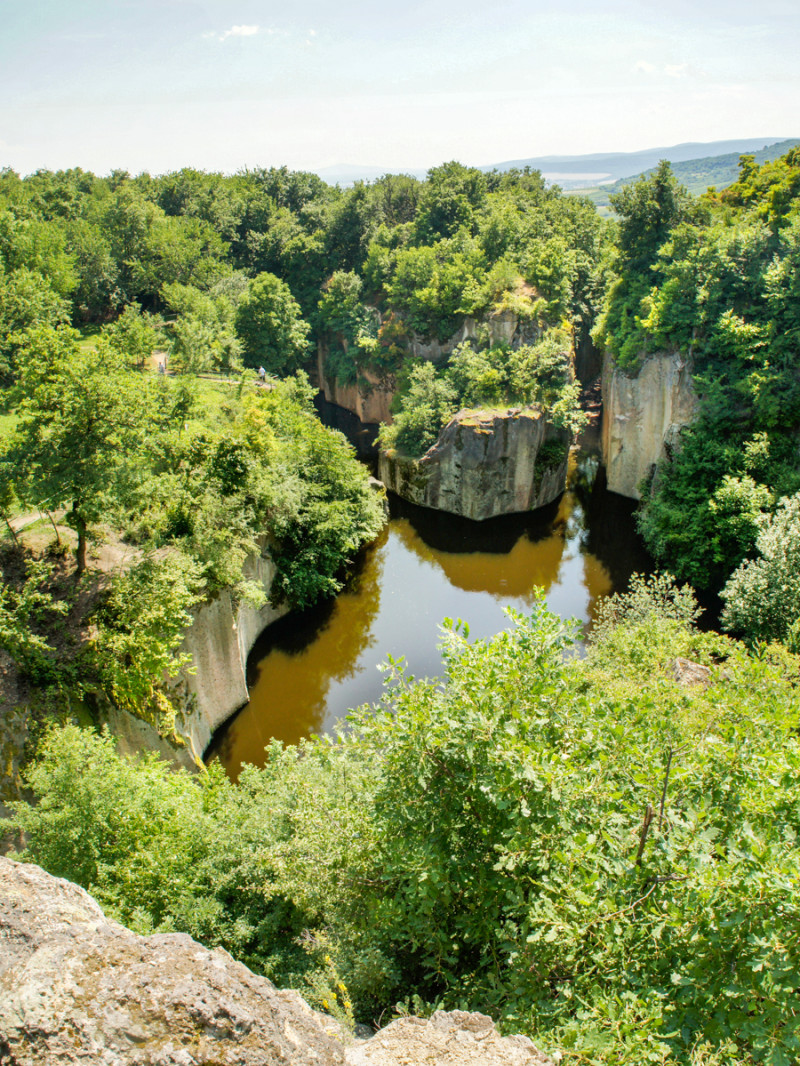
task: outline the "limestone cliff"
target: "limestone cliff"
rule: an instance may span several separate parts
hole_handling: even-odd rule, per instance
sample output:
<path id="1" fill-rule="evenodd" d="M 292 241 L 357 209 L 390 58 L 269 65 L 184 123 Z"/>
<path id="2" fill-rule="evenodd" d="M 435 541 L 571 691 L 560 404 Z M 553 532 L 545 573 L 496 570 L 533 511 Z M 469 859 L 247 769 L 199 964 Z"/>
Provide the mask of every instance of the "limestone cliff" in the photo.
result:
<path id="1" fill-rule="evenodd" d="M 267 626 L 289 612 L 288 606 L 274 607 L 268 602 L 258 610 L 235 601 L 230 591 L 226 590 L 197 610 L 192 626 L 187 632 L 182 649 L 191 654 L 194 670 L 183 675 L 183 684 L 188 697 L 180 731 L 198 756 L 205 750 L 215 729 L 245 703 L 249 697 L 246 681 L 247 657 L 257 638 Z M 259 583 L 269 597 L 276 567 L 269 557 L 258 556 L 247 559 L 244 569 L 244 578 Z"/>
<path id="2" fill-rule="evenodd" d="M 379 477 L 389 489 L 410 502 L 460 515 L 478 521 L 500 515 L 527 511 L 544 506 L 557 498 L 566 488 L 569 441 L 567 432 L 551 426 L 539 408 L 514 408 L 504 412 L 460 411 L 446 426 L 435 445 L 420 459 L 405 458 L 393 452 L 380 454 Z"/>
<path id="3" fill-rule="evenodd" d="M 697 397 L 693 386 L 691 361 L 677 352 L 667 352 L 648 357 L 636 376 L 630 376 L 616 366 L 610 356 L 605 356 L 602 383 L 603 409 L 603 459 L 606 470 L 609 490 L 636 499 L 640 498 L 639 485 L 651 472 L 668 447 L 676 443 L 682 429 L 694 419 L 697 407 Z"/>
<path id="4" fill-rule="evenodd" d="M 267 626 L 289 612 L 288 606 L 274 607 L 269 603 L 257 610 L 235 600 L 227 588 L 196 608 L 192 625 L 187 631 L 180 651 L 191 655 L 192 666 L 181 672 L 172 692 L 182 710 L 178 717 L 177 732 L 186 744 L 184 749 L 176 748 L 158 736 L 155 730 L 145 722 L 115 708 L 107 710 L 108 724 L 122 751 L 131 753 L 145 749 L 158 751 L 167 757 L 185 765 L 197 765 L 209 743 L 215 729 L 247 702 L 249 697 L 246 681 L 247 657 L 257 638 Z M 267 556 L 254 556 L 246 560 L 243 577 L 260 584 L 269 597 L 275 572 L 274 562 Z"/>
<path id="5" fill-rule="evenodd" d="M 359 382 L 343 385 L 328 370 L 326 359 L 326 350 L 321 344 L 318 348 L 318 373 L 319 385 L 327 401 L 349 410 L 363 423 L 391 423 L 392 419 L 390 408 L 396 388 L 394 375 L 379 376 L 369 371 L 364 372 Z"/>

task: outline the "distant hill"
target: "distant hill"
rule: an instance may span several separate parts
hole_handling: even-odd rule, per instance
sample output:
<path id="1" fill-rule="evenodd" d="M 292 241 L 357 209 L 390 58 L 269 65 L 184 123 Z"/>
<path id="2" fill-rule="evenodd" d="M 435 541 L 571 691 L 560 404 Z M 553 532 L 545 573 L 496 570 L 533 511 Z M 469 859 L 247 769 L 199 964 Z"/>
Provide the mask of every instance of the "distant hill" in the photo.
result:
<path id="1" fill-rule="evenodd" d="M 738 175 L 738 163 L 741 154 L 753 154 L 758 164 L 776 159 L 800 143 L 797 139 L 787 139 L 764 147 L 757 151 L 749 150 L 737 151 L 672 163 L 673 172 L 680 182 L 694 195 L 702 195 L 711 185 L 721 190 L 734 182 Z M 654 172 L 654 167 L 638 174 L 624 177 L 614 182 L 597 187 L 583 188 L 572 187 L 568 191 L 587 196 L 600 208 L 608 208 L 610 204 L 610 195 L 618 192 L 626 185 Z"/>
<path id="2" fill-rule="evenodd" d="M 673 164 L 708 162 L 727 155 L 737 161 L 740 154 L 757 154 L 777 142 L 790 146 L 798 142 L 772 137 L 760 137 L 710 142 L 690 142 L 668 147 L 660 147 L 635 152 L 533 157 L 480 166 L 483 172 L 529 167 L 540 170 L 548 182 L 559 184 L 565 191 L 580 188 L 594 187 L 639 175 L 657 166 L 660 160 L 666 158 Z M 353 164 L 335 164 L 314 171 L 327 182 L 347 186 L 359 180 L 373 181 L 387 173 L 405 173 L 423 179 L 428 170 L 417 168 L 391 168 Z"/>
<path id="3" fill-rule="evenodd" d="M 711 158 L 724 154 L 737 156 L 747 153 L 754 153 L 781 140 L 775 136 L 711 142 L 689 142 L 669 147 L 660 147 L 629 153 L 604 153 L 575 156 L 547 156 L 514 160 L 482 167 L 483 171 L 530 167 L 541 171 L 547 179 L 558 184 L 564 189 L 593 186 L 640 174 L 656 167 L 660 160 L 667 159 L 672 164 Z"/>

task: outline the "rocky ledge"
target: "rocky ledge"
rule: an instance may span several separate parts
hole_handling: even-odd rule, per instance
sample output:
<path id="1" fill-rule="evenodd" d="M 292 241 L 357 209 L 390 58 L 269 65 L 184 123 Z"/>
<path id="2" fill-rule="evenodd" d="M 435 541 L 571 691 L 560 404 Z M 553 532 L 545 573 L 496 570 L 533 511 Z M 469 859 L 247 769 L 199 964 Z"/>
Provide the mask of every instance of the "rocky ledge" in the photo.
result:
<path id="1" fill-rule="evenodd" d="M 81 1063 L 96 1066 L 367 1066 L 419 1066 L 433 1063 L 449 1066 L 554 1066 L 526 1037 L 499 1037 L 490 1019 L 480 1014 L 439 1012 L 428 1020 L 401 1018 L 367 1040 L 354 1040 L 333 1020 L 311 1009 L 296 992 L 280 991 L 220 950 L 209 950 L 182 933 L 141 937 L 105 917 L 98 904 L 81 887 L 51 876 L 37 866 L 0 858 L 0 1062 L 8 1066 L 64 1066 Z"/>
<path id="2" fill-rule="evenodd" d="M 495 411 L 460 411 L 451 419 L 435 443 L 421 459 L 414 459 L 391 452 L 382 452 L 379 461 L 379 476 L 388 489 L 411 502 L 480 521 L 501 515 L 528 511 L 545 506 L 559 497 L 566 487 L 570 439 L 568 433 L 551 425 L 541 410 L 532 407 Z"/>

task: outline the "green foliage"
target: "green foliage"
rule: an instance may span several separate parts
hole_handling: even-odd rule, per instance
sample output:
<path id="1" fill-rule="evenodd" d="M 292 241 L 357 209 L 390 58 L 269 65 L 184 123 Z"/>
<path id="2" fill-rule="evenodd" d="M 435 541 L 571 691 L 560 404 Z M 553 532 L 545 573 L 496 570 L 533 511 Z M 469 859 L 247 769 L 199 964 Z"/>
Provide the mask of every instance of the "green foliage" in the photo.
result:
<path id="1" fill-rule="evenodd" d="M 653 479 L 645 487 L 639 524 L 649 549 L 660 563 L 697 587 L 720 588 L 753 548 L 761 519 L 779 497 L 794 494 L 800 485 L 795 441 L 800 418 L 799 338 L 797 313 L 798 221 L 798 155 L 795 151 L 762 167 L 743 156 L 740 180 L 720 197 L 709 195 L 702 204 L 690 208 L 667 174 L 629 186 L 619 204 L 622 214 L 618 278 L 609 291 L 605 316 L 594 332 L 621 365 L 634 371 L 648 352 L 680 350 L 693 372 L 700 405 L 694 424 L 671 444 Z"/>
<path id="2" fill-rule="evenodd" d="M 125 357 L 129 364 L 135 367 L 143 368 L 146 364 L 161 341 L 161 320 L 157 317 L 143 312 L 138 304 L 133 303 L 128 305 L 117 320 L 103 329 L 103 335 L 108 341 L 111 348 L 116 352 Z"/>
<path id="3" fill-rule="evenodd" d="M 55 598 L 52 593 L 53 565 L 45 561 L 27 560 L 25 581 L 18 587 L 6 582 L 0 583 L 0 647 L 10 655 L 25 676 L 38 684 L 49 684 L 57 679 L 59 671 L 57 652 L 47 638 L 46 631 L 53 622 L 67 613 L 70 605 L 64 600 Z"/>
<path id="4" fill-rule="evenodd" d="M 580 385 L 573 378 L 571 356 L 572 340 L 567 330 L 549 330 L 536 344 L 512 348 L 505 346 L 476 349 L 468 342 L 456 348 L 444 367 L 438 369 L 431 363 L 420 363 L 412 366 L 406 380 L 402 380 L 393 425 L 381 427 L 380 440 L 383 448 L 395 448 L 407 455 L 416 456 L 423 454 L 436 440 L 442 429 L 456 412 L 463 408 L 501 408 L 537 405 L 543 408 L 551 424 L 575 433 L 586 421 L 579 404 Z"/>
<path id="5" fill-rule="evenodd" d="M 81 348 L 76 345 L 74 331 L 43 328 L 28 332 L 18 355 L 20 401 L 17 422 L 4 458 L 13 471 L 16 493 L 24 502 L 51 509 L 64 504 L 70 508 L 65 519 L 78 533 L 77 570 L 84 570 L 87 525 L 111 514 L 114 507 L 127 500 L 142 470 L 135 460 L 145 429 L 146 395 L 111 347 Z"/>
<path id="6" fill-rule="evenodd" d="M 145 720 L 152 721 L 161 735 L 174 735 L 174 708 L 163 689 L 164 678 L 174 678 L 182 667 L 191 666 L 191 656 L 178 652 L 185 633 L 192 620 L 191 608 L 201 600 L 202 584 L 199 562 L 177 552 L 171 552 L 163 558 L 148 557 L 118 576 L 97 617 L 97 634 L 93 642 L 91 657 L 96 673 L 114 704 Z"/>
<path id="7" fill-rule="evenodd" d="M 413 365 L 408 376 L 408 384 L 401 394 L 402 407 L 395 415 L 391 426 L 382 425 L 378 438 L 382 448 L 389 449 L 395 448 L 407 455 L 421 455 L 437 441 L 440 432 L 458 408 L 456 391 L 443 376 L 437 374 L 433 363 L 424 362 Z"/>
<path id="8" fill-rule="evenodd" d="M 68 318 L 68 304 L 50 285 L 45 277 L 24 267 L 7 273 L 0 269 L 0 379 L 7 385 L 15 378 L 17 351 L 24 342 L 26 331 L 43 326 L 56 327 L 66 325 Z"/>
<path id="9" fill-rule="evenodd" d="M 243 343 L 246 366 L 263 366 L 271 373 L 282 375 L 291 372 L 298 368 L 307 356 L 309 327 L 300 315 L 300 309 L 287 284 L 273 274 L 262 273 L 252 281 L 248 290 L 239 303 L 236 314 L 236 329 Z"/>
<path id="10" fill-rule="evenodd" d="M 324 336 L 328 342 L 326 367 L 340 384 L 351 384 L 357 380 L 360 371 L 369 367 L 378 351 L 378 316 L 374 309 L 368 308 L 362 301 L 363 282 L 355 272 L 336 271 L 324 286 L 323 294 L 318 305 L 318 319 Z"/>
<path id="11" fill-rule="evenodd" d="M 614 608 L 623 621 L 601 656 L 565 657 L 575 632 L 538 604 L 530 617 L 512 616 L 512 627 L 488 641 L 468 642 L 466 627 L 448 622 L 444 635 L 446 677 L 439 683 L 412 680 L 390 661 L 384 701 L 352 715 L 346 735 L 285 749 L 273 743 L 265 770 L 246 769 L 235 787 L 212 771 L 196 779 L 167 771 L 151 758 L 136 764 L 115 754 L 109 741 L 70 729 L 50 735 L 29 778 L 37 805 L 17 804 L 17 822 L 28 834 L 27 858 L 91 887 L 113 914 L 141 929 L 186 928 L 210 943 L 222 943 L 270 976 L 303 988 L 304 973 L 320 995 L 342 983 L 359 1017 L 374 1017 L 398 996 L 491 1012 L 507 1030 L 529 1032 L 543 1048 L 562 1050 L 566 1062 L 621 1066 L 795 1061 L 800 1051 L 796 1002 L 800 968 L 795 936 L 798 814 L 795 797 L 800 751 L 796 730 L 795 665 L 750 657 L 736 642 L 693 632 L 691 598 L 668 581 L 640 581 Z M 668 678 L 670 657 L 687 649 L 712 667 L 709 688 L 685 689 Z M 626 652 L 626 637 L 659 626 L 660 648 L 649 670 Z"/>
<path id="12" fill-rule="evenodd" d="M 720 593 L 726 605 L 721 620 L 724 628 L 746 636 L 749 641 L 781 641 L 788 644 L 793 652 L 800 650 L 797 636 L 800 617 L 800 494 L 780 500 L 774 514 L 761 516 L 758 522 L 758 534 L 755 540 L 756 557 L 745 561 L 734 571 Z"/>

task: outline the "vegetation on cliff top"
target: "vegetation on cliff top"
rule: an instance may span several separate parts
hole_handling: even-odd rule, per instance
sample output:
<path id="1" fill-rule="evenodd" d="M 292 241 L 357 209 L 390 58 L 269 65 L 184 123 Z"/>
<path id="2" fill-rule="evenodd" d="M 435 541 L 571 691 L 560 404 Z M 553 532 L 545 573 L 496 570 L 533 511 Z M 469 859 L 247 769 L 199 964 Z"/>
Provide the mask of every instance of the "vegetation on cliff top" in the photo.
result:
<path id="1" fill-rule="evenodd" d="M 366 473 L 341 435 L 323 428 L 312 409 L 312 391 L 305 377 L 289 378 L 268 390 L 249 383 L 201 388 L 193 378 L 175 379 L 132 371 L 105 347 L 82 349 L 69 331 L 45 329 L 30 334 L 18 353 L 18 419 L 3 447 L 1 468 L 7 514 L 15 499 L 50 512 L 64 507 L 63 521 L 77 532 L 75 573 L 59 561 L 57 575 L 34 567 L 26 579 L 17 559 L 25 549 L 7 544 L 4 571 L 7 585 L 0 611 L 0 644 L 30 681 L 83 695 L 99 693 L 170 732 L 174 713 L 161 685 L 162 673 L 173 676 L 186 659 L 177 653 L 193 605 L 223 587 L 258 606 L 265 601 L 265 591 L 243 577 L 244 560 L 267 544 L 278 569 L 271 595 L 300 608 L 339 591 L 344 569 L 361 545 L 376 536 L 384 521 L 380 502 L 368 486 Z M 111 574 L 86 571 L 88 543 L 109 528 L 124 540 L 134 563 Z M 74 634 L 68 647 L 58 637 L 59 613 L 67 611 Z M 14 635 L 29 632 L 27 644 Z M 33 594 L 44 599 L 32 609 Z"/>
<path id="2" fill-rule="evenodd" d="M 758 167 L 750 157 L 742 157 L 739 180 L 723 192 L 692 201 L 678 185 L 665 163 L 652 178 L 627 187 L 614 201 L 620 216 L 616 279 L 609 292 L 607 310 L 595 333 L 621 366 L 633 370 L 650 351 L 678 349 L 691 361 L 701 413 L 646 487 L 639 524 L 649 548 L 659 562 L 696 587 L 720 588 L 743 559 L 752 555 L 763 517 L 800 488 L 799 428 L 800 410 L 798 279 L 800 275 L 800 150 L 794 149 L 780 159 Z"/>

